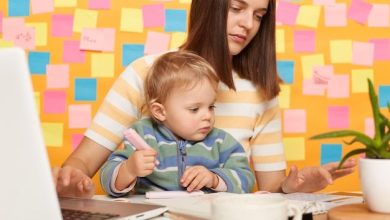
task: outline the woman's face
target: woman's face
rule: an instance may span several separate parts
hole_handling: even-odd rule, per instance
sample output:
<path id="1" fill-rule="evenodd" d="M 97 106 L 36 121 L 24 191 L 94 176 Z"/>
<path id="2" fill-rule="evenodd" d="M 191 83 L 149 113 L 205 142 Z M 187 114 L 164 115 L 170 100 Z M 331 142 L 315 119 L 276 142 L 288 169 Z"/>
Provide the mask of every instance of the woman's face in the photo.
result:
<path id="1" fill-rule="evenodd" d="M 260 26 L 263 15 L 267 12 L 267 7 L 270 0 L 231 0 L 229 10 L 227 21 L 227 28 L 228 42 L 230 53 L 233 56 L 239 54 L 250 42 L 258 31 Z"/>

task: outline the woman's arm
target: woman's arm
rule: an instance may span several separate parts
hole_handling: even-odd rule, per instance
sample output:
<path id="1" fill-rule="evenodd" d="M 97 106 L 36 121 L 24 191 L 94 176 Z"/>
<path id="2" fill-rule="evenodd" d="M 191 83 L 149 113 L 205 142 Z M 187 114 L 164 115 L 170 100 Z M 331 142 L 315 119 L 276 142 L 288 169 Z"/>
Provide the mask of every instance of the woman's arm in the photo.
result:
<path id="1" fill-rule="evenodd" d="M 263 171 L 255 171 L 255 175 L 257 182 L 258 189 L 264 191 L 275 192 L 282 192 L 281 185 L 285 178 L 286 178 L 285 174 L 285 170 L 282 170 L 278 171 L 271 171 L 267 172 Z"/>

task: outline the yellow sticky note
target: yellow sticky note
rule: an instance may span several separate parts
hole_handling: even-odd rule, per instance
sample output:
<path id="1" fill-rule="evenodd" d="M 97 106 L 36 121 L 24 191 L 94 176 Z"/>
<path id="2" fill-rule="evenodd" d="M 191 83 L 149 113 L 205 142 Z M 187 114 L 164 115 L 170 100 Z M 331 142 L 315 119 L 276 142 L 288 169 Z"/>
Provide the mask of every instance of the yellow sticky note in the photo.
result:
<path id="1" fill-rule="evenodd" d="M 285 109 L 290 107 L 291 88 L 291 86 L 289 85 L 281 85 L 281 91 L 279 95 L 279 102 L 280 108 L 281 108 Z"/>
<path id="2" fill-rule="evenodd" d="M 276 29 L 276 52 L 279 53 L 284 53 L 285 51 L 285 30 L 283 29 Z"/>
<path id="3" fill-rule="evenodd" d="M 298 160 L 305 160 L 305 141 L 303 137 L 295 137 L 293 138 L 283 138 L 283 141 L 286 159 L 287 161 Z"/>
<path id="4" fill-rule="evenodd" d="M 76 7 L 77 5 L 77 0 L 55 0 L 54 2 L 54 6 L 57 7 Z"/>
<path id="5" fill-rule="evenodd" d="M 352 63 L 352 40 L 334 40 L 330 41 L 330 55 L 331 63 Z"/>
<path id="6" fill-rule="evenodd" d="M 143 18 L 141 9 L 126 8 L 122 8 L 121 13 L 120 29 L 121 31 L 132 32 L 137 32 L 142 33 L 143 31 Z"/>
<path id="7" fill-rule="evenodd" d="M 94 77 L 113 77 L 115 72 L 114 63 L 114 54 L 110 53 L 103 53 L 99 54 L 92 54 L 91 57 L 91 75 Z"/>
<path id="8" fill-rule="evenodd" d="M 318 5 L 303 5 L 299 8 L 299 12 L 297 17 L 296 24 L 299 25 L 315 28 L 318 27 L 319 20 L 320 16 L 321 7 Z"/>
<path id="9" fill-rule="evenodd" d="M 301 57 L 302 66 L 302 70 L 304 79 L 312 78 L 313 68 L 313 67 L 318 66 L 323 66 L 324 64 L 324 58 L 323 54 L 314 54 L 310 55 L 306 55 Z"/>
<path id="10" fill-rule="evenodd" d="M 11 47 L 15 46 L 14 45 L 13 41 L 8 41 L 1 39 L 0 40 L 0 48 Z"/>
<path id="11" fill-rule="evenodd" d="M 179 0 L 179 3 L 191 3 L 193 1 L 191 0 Z"/>
<path id="12" fill-rule="evenodd" d="M 26 23 L 26 26 L 33 27 L 35 30 L 35 40 L 36 46 L 46 46 L 47 44 L 47 39 L 48 33 L 47 23 L 43 22 L 37 22 L 35 23 Z"/>
<path id="13" fill-rule="evenodd" d="M 170 49 L 176 49 L 178 48 L 185 42 L 187 37 L 187 33 L 181 32 L 174 32 L 171 34 Z"/>
<path id="14" fill-rule="evenodd" d="M 97 23 L 98 13 L 98 12 L 94 10 L 80 9 L 76 9 L 75 12 L 73 28 L 74 33 L 75 32 L 82 32 L 80 31 L 84 28 L 95 28 Z"/>
<path id="15" fill-rule="evenodd" d="M 41 104 L 40 100 L 40 96 L 41 98 L 40 92 L 34 92 L 34 96 L 36 107 L 38 114 L 40 114 L 40 108 L 41 110 L 40 106 L 40 102 Z"/>
<path id="16" fill-rule="evenodd" d="M 61 123 L 43 123 L 41 124 L 44 137 L 44 139 L 46 146 L 57 147 L 62 147 L 63 143 L 63 124 Z"/>
<path id="17" fill-rule="evenodd" d="M 373 69 L 356 69 L 351 71 L 352 83 L 352 92 L 355 93 L 366 93 L 368 92 L 368 88 L 367 79 L 371 79 L 372 82 L 373 80 L 374 73 Z"/>

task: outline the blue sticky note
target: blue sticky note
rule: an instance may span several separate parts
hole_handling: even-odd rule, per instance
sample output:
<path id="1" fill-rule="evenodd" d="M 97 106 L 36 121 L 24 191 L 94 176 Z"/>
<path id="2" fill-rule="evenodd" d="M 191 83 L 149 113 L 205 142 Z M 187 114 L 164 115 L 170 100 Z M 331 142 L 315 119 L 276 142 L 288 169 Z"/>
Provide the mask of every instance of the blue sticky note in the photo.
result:
<path id="1" fill-rule="evenodd" d="M 340 144 L 321 144 L 321 165 L 326 164 L 332 162 L 337 162 L 341 160 L 342 156 L 342 145 Z"/>
<path id="2" fill-rule="evenodd" d="M 50 53 L 48 52 L 32 52 L 30 51 L 28 55 L 28 59 L 29 67 L 31 74 L 46 74 L 46 64 L 47 66 L 50 62 Z"/>
<path id="3" fill-rule="evenodd" d="M 97 82 L 95 78 L 76 78 L 75 81 L 75 100 L 78 101 L 96 101 L 96 96 Z"/>
<path id="4" fill-rule="evenodd" d="M 186 32 L 187 28 L 186 15 L 186 10 L 180 10 L 169 9 L 165 10 L 165 32 Z"/>
<path id="5" fill-rule="evenodd" d="M 122 59 L 122 66 L 126 66 L 128 65 L 135 60 L 143 56 L 144 56 L 144 45 L 142 44 L 124 44 L 122 47 L 123 52 Z"/>
<path id="6" fill-rule="evenodd" d="M 382 107 L 387 108 L 387 104 L 390 103 L 390 85 L 381 85 L 383 86 L 379 86 L 379 105 L 382 109 Z"/>
<path id="7" fill-rule="evenodd" d="M 277 61 L 277 67 L 278 73 L 281 78 L 284 82 L 286 84 L 292 84 L 294 80 L 294 61 L 290 61 L 286 60 L 284 61 Z"/>
<path id="8" fill-rule="evenodd" d="M 30 0 L 8 0 L 8 15 L 11 16 L 29 16 L 30 14 L 30 10 L 29 12 L 30 6 Z"/>

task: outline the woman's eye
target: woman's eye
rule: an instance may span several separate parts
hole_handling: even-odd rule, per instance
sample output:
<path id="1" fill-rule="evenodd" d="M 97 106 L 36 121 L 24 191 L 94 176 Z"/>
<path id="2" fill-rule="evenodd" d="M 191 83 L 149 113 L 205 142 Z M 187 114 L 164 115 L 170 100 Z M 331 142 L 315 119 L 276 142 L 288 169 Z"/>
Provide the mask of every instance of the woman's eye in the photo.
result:
<path id="1" fill-rule="evenodd" d="M 236 6 L 231 6 L 230 9 L 234 12 L 238 12 L 242 9 Z"/>
<path id="2" fill-rule="evenodd" d="M 263 16 L 261 15 L 255 15 L 255 19 L 259 21 L 261 21 Z"/>

